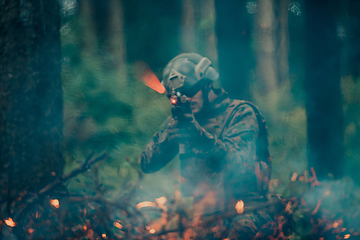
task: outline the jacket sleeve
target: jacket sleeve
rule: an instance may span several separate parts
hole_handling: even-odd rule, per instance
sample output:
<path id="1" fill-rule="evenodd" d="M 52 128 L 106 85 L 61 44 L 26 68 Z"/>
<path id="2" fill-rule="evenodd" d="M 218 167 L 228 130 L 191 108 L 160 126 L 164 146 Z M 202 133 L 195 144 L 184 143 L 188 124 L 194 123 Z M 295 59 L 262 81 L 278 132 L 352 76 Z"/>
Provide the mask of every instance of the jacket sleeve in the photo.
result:
<path id="1" fill-rule="evenodd" d="M 146 173 L 150 173 L 158 171 L 174 158 L 178 153 L 179 149 L 178 145 L 169 143 L 167 137 L 167 128 L 162 128 L 164 129 L 156 133 L 155 133 L 152 139 L 146 146 L 139 159 L 139 161 L 142 171 Z M 163 127 L 169 121 L 170 117 L 164 122 Z"/>
<path id="2" fill-rule="evenodd" d="M 256 160 L 256 141 L 259 131 L 257 119 L 254 110 L 246 104 L 242 104 L 232 115 L 228 121 L 228 123 L 225 127 L 220 140 L 215 136 L 210 134 L 203 129 L 202 128 L 203 133 L 200 141 L 203 145 L 203 150 L 208 160 L 208 165 L 218 168 L 219 167 L 224 168 L 230 171 L 237 171 L 233 173 L 237 175 L 241 173 L 249 172 L 254 173 Z"/>

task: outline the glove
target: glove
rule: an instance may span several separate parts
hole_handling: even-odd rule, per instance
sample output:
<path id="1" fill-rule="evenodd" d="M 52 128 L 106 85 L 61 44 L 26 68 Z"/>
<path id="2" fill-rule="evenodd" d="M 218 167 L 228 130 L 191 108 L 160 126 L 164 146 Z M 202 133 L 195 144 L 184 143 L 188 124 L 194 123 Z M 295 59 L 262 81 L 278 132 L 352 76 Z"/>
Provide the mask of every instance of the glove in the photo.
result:
<path id="1" fill-rule="evenodd" d="M 167 136 L 169 141 L 176 141 L 179 143 L 189 143 L 202 144 L 207 148 L 215 145 L 215 141 L 214 136 L 209 133 L 201 127 L 197 121 L 194 118 L 193 114 L 183 114 L 182 116 L 178 116 L 176 119 L 172 118 L 168 125 L 167 132 Z"/>
<path id="2" fill-rule="evenodd" d="M 167 136 L 167 140 L 171 143 L 175 142 L 178 143 L 187 143 L 196 135 L 196 131 L 192 127 L 192 122 L 196 120 L 193 118 L 192 114 L 185 114 L 180 117 L 172 118 L 169 122 L 168 126 L 166 130 Z"/>
<path id="3" fill-rule="evenodd" d="M 200 154 L 205 154 L 207 160 L 207 164 L 211 167 L 215 169 L 219 169 L 219 159 L 223 159 L 226 155 L 225 145 L 213 135 L 209 133 L 199 125 L 197 121 L 194 118 L 192 114 L 181 116 L 181 120 L 172 118 L 170 120 L 168 126 L 165 130 L 166 134 L 166 140 L 167 146 L 172 146 L 182 144 L 190 145 L 198 149 Z"/>

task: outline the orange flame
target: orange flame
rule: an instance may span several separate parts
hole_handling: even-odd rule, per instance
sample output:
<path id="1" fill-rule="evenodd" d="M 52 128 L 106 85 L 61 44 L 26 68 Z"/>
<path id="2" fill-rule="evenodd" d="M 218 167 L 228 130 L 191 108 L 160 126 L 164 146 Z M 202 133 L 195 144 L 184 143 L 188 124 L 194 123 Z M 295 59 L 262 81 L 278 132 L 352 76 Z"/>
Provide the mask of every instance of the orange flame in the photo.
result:
<path id="1" fill-rule="evenodd" d="M 145 62 L 141 61 L 134 63 L 133 70 L 133 74 L 136 79 L 142 82 L 147 86 L 161 94 L 165 92 L 165 88 L 164 87 L 160 82 L 159 80 L 150 68 Z"/>
<path id="2" fill-rule="evenodd" d="M 9 218 L 5 220 L 5 224 L 11 227 L 15 227 L 16 225 L 16 224 L 13 220 L 12 218 Z"/>
<path id="3" fill-rule="evenodd" d="M 139 209 L 145 207 L 156 207 L 155 203 L 147 201 L 143 201 L 145 202 L 141 202 L 136 205 L 137 208 Z"/>
<path id="4" fill-rule="evenodd" d="M 87 230 L 87 226 L 85 225 L 83 226 L 83 230 L 87 231 L 85 230 Z"/>
<path id="5" fill-rule="evenodd" d="M 114 226 L 118 228 L 118 229 L 122 229 L 124 227 L 118 222 L 114 222 Z"/>
<path id="6" fill-rule="evenodd" d="M 239 200 L 235 206 L 235 210 L 236 209 L 239 214 L 240 212 L 240 214 L 244 212 L 244 202 L 241 200 Z"/>
<path id="7" fill-rule="evenodd" d="M 344 237 L 344 239 L 348 239 L 351 235 L 350 234 L 346 234 Z"/>
<path id="8" fill-rule="evenodd" d="M 181 194 L 179 190 L 177 190 L 179 189 L 175 190 L 175 201 L 178 201 L 176 202 L 180 201 L 181 197 Z"/>
<path id="9" fill-rule="evenodd" d="M 50 202 L 55 208 L 59 208 L 60 204 L 59 206 L 59 200 L 57 199 L 51 199 Z"/>
<path id="10" fill-rule="evenodd" d="M 290 200 L 287 204 L 286 209 L 285 207 L 285 212 L 290 212 L 291 207 L 291 203 Z"/>
<path id="11" fill-rule="evenodd" d="M 30 228 L 28 230 L 29 235 L 30 233 L 31 235 L 34 231 L 34 229 Z"/>
<path id="12" fill-rule="evenodd" d="M 296 181 L 297 177 L 297 173 L 293 173 L 292 178 L 291 176 L 291 180 L 292 182 Z"/>
<path id="13" fill-rule="evenodd" d="M 325 196 L 328 196 L 330 194 L 330 190 L 327 190 L 325 194 Z"/>
<path id="14" fill-rule="evenodd" d="M 155 233 L 155 229 L 151 229 L 150 228 L 149 233 L 154 234 Z"/>
<path id="15" fill-rule="evenodd" d="M 106 238 L 107 235 L 105 233 L 101 235 L 103 236 L 101 237 Z"/>
<path id="16" fill-rule="evenodd" d="M 333 228 L 337 228 L 339 226 L 343 224 L 343 220 L 342 219 L 338 219 L 340 220 L 335 221 L 332 226 Z"/>
<path id="17" fill-rule="evenodd" d="M 155 200 L 156 202 L 159 206 L 159 207 L 163 207 L 163 206 L 167 200 L 167 198 L 163 196 L 163 197 L 158 198 Z"/>

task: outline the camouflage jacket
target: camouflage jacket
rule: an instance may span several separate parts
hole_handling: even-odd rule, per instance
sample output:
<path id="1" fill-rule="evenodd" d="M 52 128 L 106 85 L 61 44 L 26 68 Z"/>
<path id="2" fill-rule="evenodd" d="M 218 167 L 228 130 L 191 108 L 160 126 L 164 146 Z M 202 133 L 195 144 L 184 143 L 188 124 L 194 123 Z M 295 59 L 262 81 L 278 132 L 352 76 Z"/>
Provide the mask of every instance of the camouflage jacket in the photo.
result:
<path id="1" fill-rule="evenodd" d="M 206 136 L 207 140 L 186 144 L 185 153 L 180 157 L 181 163 L 182 195 L 192 195 L 196 192 L 201 191 L 200 187 L 205 183 L 213 188 L 221 188 L 225 189 L 225 194 L 236 198 L 240 198 L 244 199 L 246 195 L 256 195 L 263 194 L 266 190 L 271 171 L 271 160 L 268 148 L 267 132 L 265 122 L 261 116 L 257 108 L 251 103 L 239 100 L 233 100 L 229 98 L 226 92 L 222 91 L 217 95 L 215 100 L 211 103 L 208 111 L 202 112 L 200 116 L 195 116 L 195 119 L 202 128 Z M 166 128 L 155 134 L 152 140 L 147 145 L 139 160 L 141 165 L 141 169 L 146 173 L 155 172 L 164 166 L 176 156 L 179 152 L 179 146 L 175 144 L 171 145 L 166 141 Z"/>

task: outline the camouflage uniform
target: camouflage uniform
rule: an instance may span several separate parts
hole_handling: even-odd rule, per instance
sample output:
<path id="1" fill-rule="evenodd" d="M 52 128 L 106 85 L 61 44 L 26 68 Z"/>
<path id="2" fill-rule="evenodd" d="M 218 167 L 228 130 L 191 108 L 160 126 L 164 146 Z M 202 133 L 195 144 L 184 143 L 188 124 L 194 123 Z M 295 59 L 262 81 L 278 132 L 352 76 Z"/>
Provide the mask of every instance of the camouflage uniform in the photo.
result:
<path id="1" fill-rule="evenodd" d="M 251 213 L 247 213 L 243 215 L 239 215 L 233 218 L 234 219 L 224 220 L 225 224 L 229 230 L 226 235 L 226 238 L 233 240 L 241 239 L 244 240 L 251 240 L 255 238 L 258 239 L 269 239 L 268 236 L 273 234 L 272 232 L 268 232 L 269 229 L 263 230 L 262 226 L 267 223 L 273 221 L 273 220 L 269 213 L 265 210 L 259 210 Z"/>
<path id="2" fill-rule="evenodd" d="M 224 90 L 215 91 L 216 97 L 202 113 L 195 116 L 195 120 L 201 128 L 201 135 L 196 142 L 185 143 L 185 153 L 180 155 L 181 165 L 181 175 L 183 180 L 182 189 L 182 195 L 200 198 L 210 189 L 201 189 L 204 183 L 212 189 L 224 189 L 226 203 L 231 199 L 242 199 L 246 204 L 256 199 L 261 199 L 266 191 L 271 172 L 266 129 L 265 123 L 256 107 L 250 103 L 243 101 L 230 99 Z M 140 158 L 141 169 L 147 173 L 155 172 L 164 166 L 179 153 L 179 145 L 168 142 L 166 138 L 167 127 L 155 134 L 151 142 L 146 147 Z"/>

